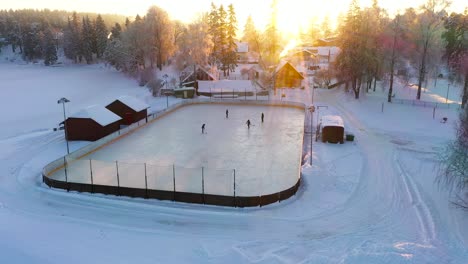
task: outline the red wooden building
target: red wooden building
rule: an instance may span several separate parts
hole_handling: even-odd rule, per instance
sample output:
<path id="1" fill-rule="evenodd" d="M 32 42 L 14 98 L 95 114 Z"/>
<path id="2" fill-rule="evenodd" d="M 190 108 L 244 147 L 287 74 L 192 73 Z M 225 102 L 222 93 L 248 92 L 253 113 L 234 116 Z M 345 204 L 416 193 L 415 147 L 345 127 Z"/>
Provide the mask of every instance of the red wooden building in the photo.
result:
<path id="1" fill-rule="evenodd" d="M 120 122 L 121 118 L 104 107 L 95 105 L 97 106 L 91 106 L 76 113 L 71 115 L 67 118 L 65 123 L 66 135 L 67 140 L 76 140 L 95 141 L 101 138 L 119 130 L 120 128 Z"/>
<path id="2" fill-rule="evenodd" d="M 131 124 L 147 118 L 147 110 L 149 107 L 147 104 L 133 97 L 129 96 L 122 96 L 115 100 L 111 103 L 105 107 L 122 118 L 121 123 L 123 125 L 129 125 Z"/>

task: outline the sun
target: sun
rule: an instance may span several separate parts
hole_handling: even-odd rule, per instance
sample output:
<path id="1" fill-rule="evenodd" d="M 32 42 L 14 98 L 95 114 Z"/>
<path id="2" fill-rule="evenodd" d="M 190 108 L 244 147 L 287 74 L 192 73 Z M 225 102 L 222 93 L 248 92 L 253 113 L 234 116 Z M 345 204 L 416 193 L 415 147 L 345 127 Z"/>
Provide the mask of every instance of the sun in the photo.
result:
<path id="1" fill-rule="evenodd" d="M 316 2 L 314 6 L 314 1 L 292 0 L 278 0 L 278 12 L 277 19 L 278 29 L 283 33 L 287 35 L 297 36 L 301 30 L 306 30 L 310 24 L 313 18 L 321 19 L 322 15 L 320 14 L 316 4 Z"/>

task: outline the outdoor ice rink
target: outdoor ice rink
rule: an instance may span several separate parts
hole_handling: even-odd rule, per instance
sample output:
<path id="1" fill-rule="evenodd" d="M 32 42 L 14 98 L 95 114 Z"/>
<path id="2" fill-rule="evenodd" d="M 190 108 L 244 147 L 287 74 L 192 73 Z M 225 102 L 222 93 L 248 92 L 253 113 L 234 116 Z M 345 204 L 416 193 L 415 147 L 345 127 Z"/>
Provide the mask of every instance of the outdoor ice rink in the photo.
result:
<path id="1" fill-rule="evenodd" d="M 182 107 L 162 117 L 77 161 L 71 161 L 68 166 L 68 181 L 87 183 L 91 182 L 90 167 L 92 167 L 94 184 L 117 185 L 117 166 L 120 186 L 145 188 L 145 168 L 148 188 L 173 191 L 174 187 L 174 173 L 176 191 L 202 193 L 202 173 L 205 193 L 232 196 L 235 171 L 236 196 L 251 196 L 274 193 L 290 188 L 297 182 L 300 172 L 304 126 L 304 111 L 297 108 L 265 106 L 241 105 L 200 104 Z M 63 180 L 64 174 L 60 171 L 51 177 Z M 260 122 L 262 111 L 265 115 L 264 123 Z M 206 124 L 205 133 L 201 131 L 202 124 Z M 246 124 L 247 120 L 252 122 L 249 130 Z M 230 116 L 226 119 L 226 108 Z"/>

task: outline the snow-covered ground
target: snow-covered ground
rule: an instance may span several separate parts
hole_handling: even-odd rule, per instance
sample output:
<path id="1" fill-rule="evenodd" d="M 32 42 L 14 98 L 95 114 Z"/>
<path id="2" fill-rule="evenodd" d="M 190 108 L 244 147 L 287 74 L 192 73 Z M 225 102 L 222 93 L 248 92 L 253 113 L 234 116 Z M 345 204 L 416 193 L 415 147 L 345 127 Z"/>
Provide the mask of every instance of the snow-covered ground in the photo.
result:
<path id="1" fill-rule="evenodd" d="M 313 142 L 313 163 L 304 165 L 302 182 L 297 195 L 285 201 L 260 208 L 229 208 L 69 192 L 47 188 L 41 181 L 41 170 L 45 164 L 63 155 L 66 149 L 63 133 L 47 130 L 61 121 L 62 111 L 55 101 L 64 96 L 73 101 L 67 105 L 67 112 L 73 112 L 89 105 L 106 102 L 122 95 L 132 95 L 144 100 L 155 109 L 165 107 L 166 99 L 154 100 L 148 92 L 120 74 L 101 66 L 86 66 L 51 68 L 29 65 L 0 64 L 2 94 L 0 105 L 2 111 L 0 145 L 0 263 L 306 263 L 465 263 L 468 258 L 468 216 L 466 211 L 450 206 L 449 195 L 434 183 L 437 150 L 453 137 L 453 125 L 457 113 L 455 109 L 439 109 L 438 118 L 432 119 L 432 109 L 387 103 L 381 113 L 382 92 L 357 101 L 341 91 L 316 89 L 315 105 L 328 106 L 320 109 L 320 114 L 341 114 L 347 129 L 356 135 L 356 142 L 339 145 Z M 285 100 L 295 100 L 310 103 L 310 89 L 286 91 Z M 74 142 L 70 147 L 75 150 L 86 142 Z M 438 122 L 441 115 L 449 117 L 447 124 Z"/>

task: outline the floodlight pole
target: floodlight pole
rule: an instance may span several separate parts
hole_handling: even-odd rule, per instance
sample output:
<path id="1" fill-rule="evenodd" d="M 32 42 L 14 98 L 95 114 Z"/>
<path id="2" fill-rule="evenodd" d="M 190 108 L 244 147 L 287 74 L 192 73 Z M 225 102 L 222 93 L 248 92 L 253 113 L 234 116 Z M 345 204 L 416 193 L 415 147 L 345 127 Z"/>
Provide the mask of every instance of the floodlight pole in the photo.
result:
<path id="1" fill-rule="evenodd" d="M 71 102 L 69 100 L 64 97 L 60 98 L 57 103 L 60 104 L 62 104 L 63 108 L 64 122 L 64 127 L 65 135 L 67 150 L 67 154 L 71 153 L 69 151 L 68 135 L 67 132 L 66 118 L 65 105 L 65 103 Z"/>
<path id="2" fill-rule="evenodd" d="M 318 122 L 320 121 L 319 116 L 319 110 L 320 108 L 324 108 L 328 109 L 328 106 L 316 106 L 317 112 L 317 122 Z M 316 136 L 316 142 L 318 139 L 318 133 Z"/>
<path id="3" fill-rule="evenodd" d="M 310 165 L 312 165 L 312 161 L 313 145 L 313 114 L 315 110 L 314 101 L 314 89 L 315 91 L 313 84 L 311 87 L 310 84 L 310 77 L 309 80 L 309 85 L 312 89 L 311 102 L 310 112 L 311 116 L 311 134 L 310 151 Z"/>
<path id="4" fill-rule="evenodd" d="M 448 83 L 448 85 L 446 97 L 446 105 L 448 103 L 448 99 L 450 86 L 450 83 Z"/>

